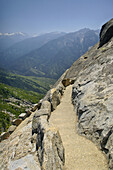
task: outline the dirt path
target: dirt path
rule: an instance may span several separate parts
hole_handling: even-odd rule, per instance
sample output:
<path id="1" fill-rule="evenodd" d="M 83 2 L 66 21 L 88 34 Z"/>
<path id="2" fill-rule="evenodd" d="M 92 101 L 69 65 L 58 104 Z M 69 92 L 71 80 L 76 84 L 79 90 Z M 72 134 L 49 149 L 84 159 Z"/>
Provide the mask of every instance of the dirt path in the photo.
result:
<path id="1" fill-rule="evenodd" d="M 53 125 L 59 129 L 60 133 L 63 143 L 65 150 L 65 160 L 66 170 L 106 170 L 108 169 L 107 164 L 107 162 L 103 154 L 102 153 L 92 142 L 85 138 L 80 136 L 77 134 L 76 125 L 77 120 L 75 112 L 73 110 L 73 106 L 71 103 L 71 94 L 72 86 L 68 86 L 65 91 L 63 98 L 62 97 L 61 103 L 57 108 L 52 114 L 50 120 L 50 121 Z"/>

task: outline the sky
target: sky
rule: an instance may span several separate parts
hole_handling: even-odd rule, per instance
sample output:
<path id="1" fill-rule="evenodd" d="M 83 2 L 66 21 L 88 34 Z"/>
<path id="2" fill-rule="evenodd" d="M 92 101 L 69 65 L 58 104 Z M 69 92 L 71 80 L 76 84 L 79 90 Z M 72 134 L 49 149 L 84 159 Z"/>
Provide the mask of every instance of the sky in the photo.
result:
<path id="1" fill-rule="evenodd" d="M 30 34 L 38 34 L 57 31 L 62 32 L 73 32 L 83 28 L 98 29 L 100 29 L 103 24 L 112 18 L 113 18 L 113 0 L 0 0 L 0 32 L 2 33 L 6 33 L 6 32 L 10 33 L 15 32 L 22 32 Z"/>

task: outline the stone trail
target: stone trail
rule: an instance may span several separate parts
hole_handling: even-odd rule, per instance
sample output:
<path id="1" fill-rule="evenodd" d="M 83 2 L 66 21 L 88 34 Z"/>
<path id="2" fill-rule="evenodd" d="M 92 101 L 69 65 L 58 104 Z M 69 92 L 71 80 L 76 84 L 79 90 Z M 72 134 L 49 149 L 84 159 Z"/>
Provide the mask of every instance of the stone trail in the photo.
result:
<path id="1" fill-rule="evenodd" d="M 72 86 L 68 86 L 65 91 L 63 96 L 61 100 L 61 103 L 53 113 L 52 111 L 50 122 L 52 124 L 56 127 L 57 127 L 60 133 L 63 143 L 63 145 L 65 149 L 65 169 L 68 170 L 107 170 L 108 168 L 107 161 L 105 157 L 101 151 L 96 147 L 94 143 L 84 137 L 78 135 L 77 132 L 76 123 L 77 125 L 77 117 L 72 104 L 71 105 L 71 100 Z"/>

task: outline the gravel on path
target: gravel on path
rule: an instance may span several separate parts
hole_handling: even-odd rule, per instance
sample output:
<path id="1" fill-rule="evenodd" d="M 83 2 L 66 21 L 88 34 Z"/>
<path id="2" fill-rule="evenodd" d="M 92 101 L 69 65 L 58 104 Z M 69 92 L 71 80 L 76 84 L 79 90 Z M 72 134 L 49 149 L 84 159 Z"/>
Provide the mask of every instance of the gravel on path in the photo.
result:
<path id="1" fill-rule="evenodd" d="M 96 146 L 96 145 L 89 140 L 84 137 L 78 135 L 76 125 L 77 127 L 77 117 L 72 104 L 71 102 L 72 86 L 68 86 L 65 91 L 60 104 L 55 111 L 53 111 L 51 115 L 50 122 L 52 124 L 59 129 L 60 134 L 63 142 L 63 145 L 65 149 L 65 162 L 66 170 L 107 170 L 108 168 L 107 161 L 104 155 Z"/>

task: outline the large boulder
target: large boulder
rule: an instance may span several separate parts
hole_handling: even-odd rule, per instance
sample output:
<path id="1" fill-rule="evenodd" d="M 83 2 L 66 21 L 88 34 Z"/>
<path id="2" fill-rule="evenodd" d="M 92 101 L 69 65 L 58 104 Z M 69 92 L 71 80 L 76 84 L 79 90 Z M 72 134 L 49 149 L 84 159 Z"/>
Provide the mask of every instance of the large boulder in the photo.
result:
<path id="1" fill-rule="evenodd" d="M 42 110 L 45 109 L 46 109 L 46 110 L 48 114 L 47 121 L 48 121 L 51 115 L 51 103 L 50 102 L 45 100 L 45 101 L 42 102 L 41 108 Z"/>
<path id="2" fill-rule="evenodd" d="M 48 110 L 48 114 L 52 113 L 51 112 L 51 103 L 48 101 L 43 101 L 41 107 L 41 109 L 45 109 Z"/>
<path id="3" fill-rule="evenodd" d="M 100 33 L 100 42 L 99 47 L 101 47 L 110 40 L 113 36 L 113 19 L 111 19 L 111 20 L 107 22 L 107 23 L 103 25 L 101 30 Z"/>
<path id="4" fill-rule="evenodd" d="M 45 130 L 46 126 L 48 126 L 48 120 L 47 122 L 48 118 L 48 117 L 50 113 L 48 113 L 48 109 L 41 109 L 39 110 L 34 114 L 32 122 L 32 134 L 36 133 L 36 135 L 39 131 L 40 126 L 43 130 Z"/>
<path id="5" fill-rule="evenodd" d="M 47 129 L 45 134 L 44 135 L 42 143 L 42 149 L 41 146 L 38 150 L 38 156 L 40 157 L 42 169 L 47 170 L 63 170 L 65 161 L 64 147 L 63 146 L 60 135 L 57 129 L 53 128 L 49 128 L 51 129 Z"/>
<path id="6" fill-rule="evenodd" d="M 56 108 L 60 103 L 61 97 L 61 93 L 55 88 L 53 88 L 52 90 L 51 88 L 50 101 L 52 105 L 52 111 L 56 109 Z"/>
<path id="7" fill-rule="evenodd" d="M 104 47 L 98 49 L 98 44 L 97 44 L 92 48 L 84 55 L 74 63 L 67 74 L 67 78 L 73 78 L 75 81 L 72 92 L 72 101 L 74 105 L 76 113 L 77 113 L 78 117 L 78 132 L 83 135 L 95 142 L 106 155 L 108 157 L 109 163 L 109 168 L 113 170 L 113 144 L 112 146 L 113 140 L 113 36 L 108 42 L 104 44 Z M 101 32 L 110 24 L 113 20 L 109 22 L 103 27 Z M 107 32 L 106 30 L 104 36 L 108 36 Z"/>

